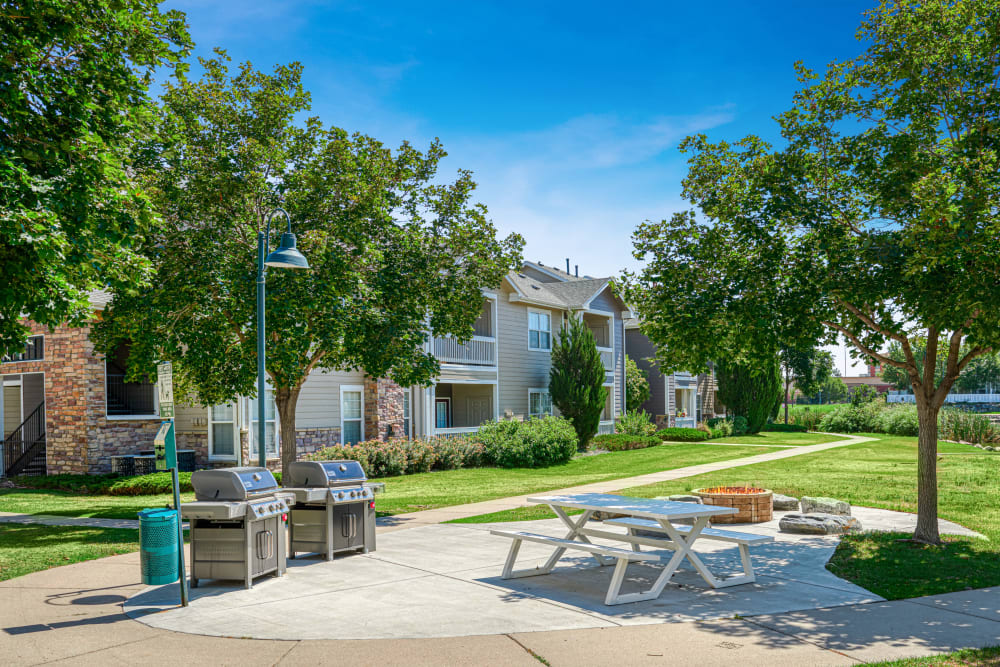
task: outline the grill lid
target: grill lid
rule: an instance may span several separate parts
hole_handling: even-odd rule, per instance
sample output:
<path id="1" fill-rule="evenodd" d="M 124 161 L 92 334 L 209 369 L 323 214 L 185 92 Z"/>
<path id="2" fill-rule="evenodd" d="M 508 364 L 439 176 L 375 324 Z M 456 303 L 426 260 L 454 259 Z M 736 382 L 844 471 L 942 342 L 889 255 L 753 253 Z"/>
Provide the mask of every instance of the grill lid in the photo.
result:
<path id="1" fill-rule="evenodd" d="M 365 472 L 357 461 L 349 460 L 336 460 L 332 461 L 297 461 L 290 464 L 284 474 L 283 483 L 286 487 L 319 487 L 340 486 L 350 484 L 359 484 L 367 480 Z"/>
<path id="2" fill-rule="evenodd" d="M 278 490 L 278 485 L 270 470 L 258 467 L 237 467 L 196 471 L 192 473 L 191 481 L 197 501 L 214 500 L 242 501 Z"/>

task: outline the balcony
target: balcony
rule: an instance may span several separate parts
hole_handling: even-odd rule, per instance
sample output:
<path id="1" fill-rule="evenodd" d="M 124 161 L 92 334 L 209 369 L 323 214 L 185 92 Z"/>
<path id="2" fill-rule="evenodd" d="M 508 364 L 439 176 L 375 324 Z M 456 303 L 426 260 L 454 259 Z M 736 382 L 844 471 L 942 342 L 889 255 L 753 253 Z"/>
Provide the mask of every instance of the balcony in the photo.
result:
<path id="1" fill-rule="evenodd" d="M 612 348 L 602 347 L 598 346 L 597 348 L 600 354 L 603 363 L 607 371 L 614 372 L 614 352 Z"/>
<path id="2" fill-rule="evenodd" d="M 455 338 L 447 337 L 436 337 L 432 339 L 434 356 L 441 362 L 490 367 L 496 367 L 496 339 L 491 336 L 473 336 L 469 343 L 461 344 Z"/>

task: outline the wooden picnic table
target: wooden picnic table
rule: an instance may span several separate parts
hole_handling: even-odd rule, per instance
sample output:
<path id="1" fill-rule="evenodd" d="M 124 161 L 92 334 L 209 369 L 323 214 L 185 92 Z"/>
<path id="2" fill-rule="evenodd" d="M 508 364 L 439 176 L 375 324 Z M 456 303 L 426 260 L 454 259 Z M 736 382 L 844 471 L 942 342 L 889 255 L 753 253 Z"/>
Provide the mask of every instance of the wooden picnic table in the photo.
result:
<path id="1" fill-rule="evenodd" d="M 659 596 L 685 558 L 711 587 L 718 588 L 748 583 L 755 580 L 747 549 L 749 545 L 774 540 L 766 536 L 711 529 L 707 526 L 712 517 L 737 513 L 735 508 L 684 502 L 592 493 L 529 497 L 526 502 L 548 505 L 569 530 L 563 538 L 520 531 L 495 530 L 491 533 L 514 539 L 502 575 L 504 579 L 549 574 L 568 549 L 590 552 L 600 565 L 616 564 L 605 603 L 611 605 L 654 599 Z M 740 576 L 725 578 L 716 577 L 692 549 L 698 539 L 720 540 L 739 544 L 744 572 Z M 620 590 L 629 563 L 639 561 L 659 561 L 658 555 L 641 552 L 641 546 L 672 550 L 674 554 L 649 590 L 621 595 Z M 515 571 L 513 567 L 522 540 L 553 545 L 555 550 L 543 566 Z M 625 526 L 629 532 L 623 533 L 586 526 L 595 512 L 624 515 L 625 519 L 607 521 L 610 525 Z M 627 548 L 591 543 L 590 537 L 626 543 Z M 692 526 L 675 526 L 672 522 L 683 519 L 692 519 Z M 651 531 L 664 537 L 652 537 L 636 534 L 638 530 Z M 578 518 L 570 517 L 566 511 L 575 509 L 584 510 Z"/>

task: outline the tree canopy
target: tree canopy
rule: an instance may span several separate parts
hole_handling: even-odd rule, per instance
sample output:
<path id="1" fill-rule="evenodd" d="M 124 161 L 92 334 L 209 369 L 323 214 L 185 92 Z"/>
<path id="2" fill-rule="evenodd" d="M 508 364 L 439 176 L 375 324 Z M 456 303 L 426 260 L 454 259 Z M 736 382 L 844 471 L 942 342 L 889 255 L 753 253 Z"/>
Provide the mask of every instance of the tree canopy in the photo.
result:
<path id="1" fill-rule="evenodd" d="M 275 207 L 282 203 L 291 216 L 299 247 L 311 266 L 307 271 L 270 270 L 267 279 L 267 374 L 275 395 L 280 421 L 283 465 L 295 459 L 295 408 L 302 383 L 313 369 L 360 369 L 372 377 L 389 377 L 404 386 L 427 383 L 440 371 L 437 360 L 424 346 L 430 335 L 449 335 L 468 341 L 483 304 L 483 287 L 497 287 L 505 274 L 519 264 L 522 239 L 514 234 L 500 240 L 484 206 L 471 200 L 475 184 L 467 170 L 448 183 L 437 174 L 446 152 L 436 140 L 423 152 L 404 142 L 395 152 L 373 138 L 322 125 L 317 117 L 296 120 L 309 111 L 309 94 L 302 88 L 300 64 L 278 66 L 268 75 L 245 63 L 231 76 L 226 54 L 220 50 L 215 58 L 200 61 L 205 75 L 199 80 L 175 80 L 165 87 L 159 142 L 145 145 L 135 164 L 165 223 L 143 236 L 140 246 L 156 271 L 149 289 L 118 292 L 95 334 L 104 350 L 127 338 L 132 344 L 130 374 L 145 372 L 157 358 L 175 361 L 178 385 L 208 405 L 256 395 L 256 239 Z"/>
<path id="2" fill-rule="evenodd" d="M 47 326 L 82 322 L 93 316 L 87 297 L 90 290 L 111 287 L 125 288 L 148 277 L 149 264 L 134 246 L 155 220 L 155 211 L 128 169 L 131 147 L 148 135 L 154 106 L 147 93 L 154 69 L 177 67 L 192 46 L 181 11 L 161 11 L 153 0 L 22 0 L 0 4 L 0 341 L 0 354 L 22 351 L 27 330 L 20 320 L 23 316 Z"/>
<path id="3" fill-rule="evenodd" d="M 710 341 L 722 337 L 739 356 L 750 355 L 771 337 L 788 343 L 812 337 L 820 329 L 846 337 L 861 355 L 904 370 L 915 393 L 919 417 L 917 541 L 937 543 L 937 412 L 962 370 L 975 358 L 1000 347 L 1000 185 L 1000 1 L 901 0 L 883 3 L 866 15 L 857 36 L 865 51 L 853 59 L 831 64 L 822 76 L 796 65 L 803 88 L 794 97 L 792 108 L 776 118 L 784 144 L 777 149 L 755 135 L 731 143 L 694 136 L 681 143 L 692 158 L 682 194 L 702 213 L 680 213 L 668 221 L 642 224 L 635 235 L 636 256 L 650 261 L 638 278 L 633 301 L 649 326 L 646 334 L 657 343 L 668 343 L 667 358 L 700 361 L 713 354 Z M 912 346 L 921 335 L 928 340 L 925 369 L 918 366 Z M 893 342 L 900 344 L 905 360 L 893 359 L 883 351 Z M 939 353 L 946 361 L 940 382 L 933 377 Z M 741 336 L 729 335 L 749 322 L 758 323 Z"/>

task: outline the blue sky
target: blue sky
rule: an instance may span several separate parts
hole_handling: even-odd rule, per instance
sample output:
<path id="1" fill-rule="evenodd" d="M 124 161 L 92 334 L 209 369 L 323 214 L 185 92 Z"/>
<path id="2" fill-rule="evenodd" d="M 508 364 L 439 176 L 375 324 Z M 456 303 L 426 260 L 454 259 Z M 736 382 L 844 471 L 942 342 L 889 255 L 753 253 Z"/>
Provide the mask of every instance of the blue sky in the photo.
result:
<path id="1" fill-rule="evenodd" d="M 304 83 L 313 95 L 313 112 L 326 123 L 373 135 L 391 146 L 406 138 L 419 147 L 439 136 L 449 154 L 441 169 L 446 176 L 461 168 L 472 170 L 479 185 L 477 194 L 501 232 L 517 231 L 526 238 L 525 259 L 562 266 L 567 256 L 583 273 L 606 276 L 637 265 L 631 254 L 630 232 L 644 219 L 663 219 L 686 206 L 678 196 L 686 165 L 676 146 L 687 133 L 704 132 L 716 139 L 734 139 L 751 132 L 776 140 L 772 116 L 786 109 L 797 86 L 792 65 L 797 59 L 818 70 L 832 60 L 849 58 L 861 50 L 854 36 L 863 12 L 875 3 L 832 0 L 619 3 L 493 2 L 165 2 L 187 13 L 199 56 L 220 45 L 237 61 L 249 60 L 261 69 L 296 60 L 304 63 Z"/>

